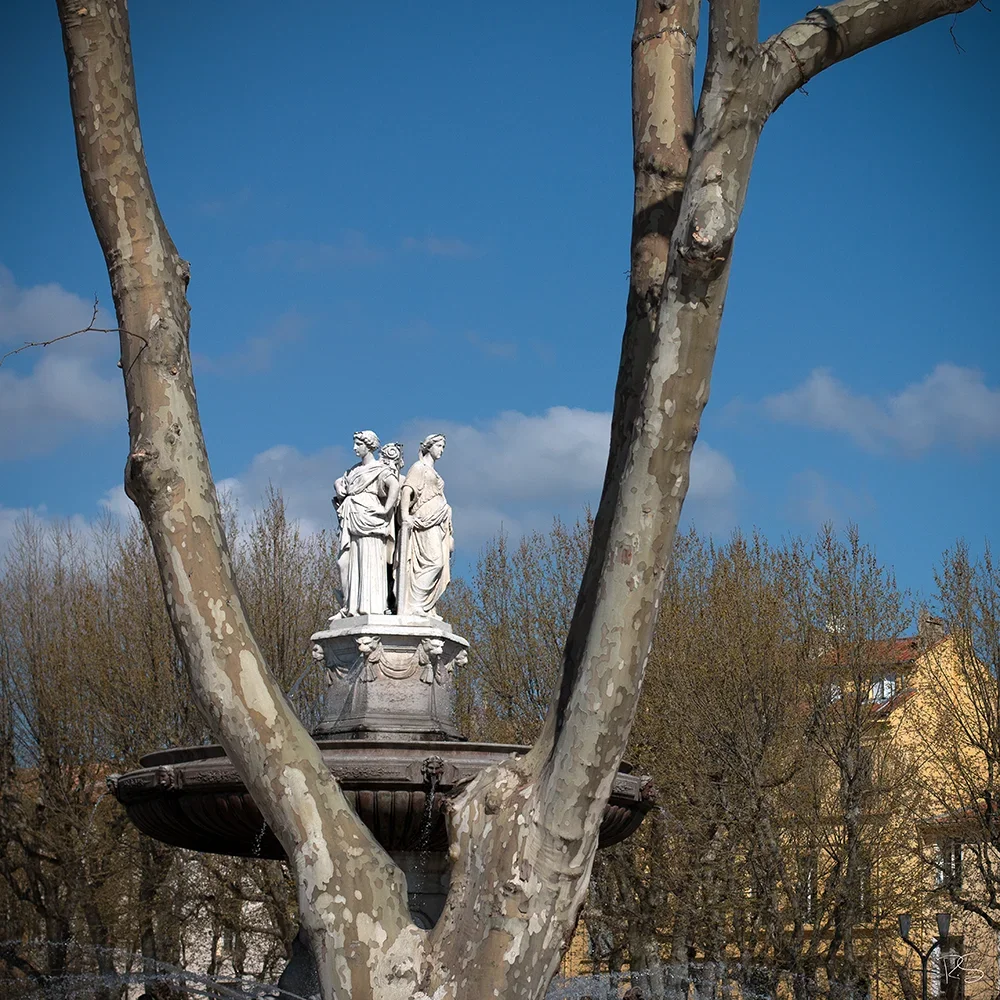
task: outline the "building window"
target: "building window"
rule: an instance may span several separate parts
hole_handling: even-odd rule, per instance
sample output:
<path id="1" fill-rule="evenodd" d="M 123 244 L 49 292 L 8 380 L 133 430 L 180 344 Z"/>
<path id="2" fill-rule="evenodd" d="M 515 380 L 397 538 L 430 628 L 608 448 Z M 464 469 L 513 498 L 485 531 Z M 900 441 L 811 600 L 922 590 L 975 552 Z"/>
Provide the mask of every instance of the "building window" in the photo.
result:
<path id="1" fill-rule="evenodd" d="M 862 923 L 872 923 L 874 919 L 874 901 L 871 876 L 871 865 L 865 861 L 859 873 L 858 884 L 858 917 Z"/>
<path id="2" fill-rule="evenodd" d="M 835 705 L 843 699 L 844 693 L 843 686 L 840 681 L 826 681 L 823 683 L 821 696 L 824 704 L 830 706 Z"/>
<path id="3" fill-rule="evenodd" d="M 936 843 L 937 855 L 935 863 L 935 872 L 937 885 L 945 889 L 956 890 L 962 888 L 963 876 L 963 852 L 961 840 L 950 839 Z"/>
<path id="4" fill-rule="evenodd" d="M 870 697 L 872 701 L 879 702 L 885 702 L 893 698 L 897 690 L 897 678 L 893 675 L 885 675 L 885 676 L 874 678 L 870 690 Z"/>

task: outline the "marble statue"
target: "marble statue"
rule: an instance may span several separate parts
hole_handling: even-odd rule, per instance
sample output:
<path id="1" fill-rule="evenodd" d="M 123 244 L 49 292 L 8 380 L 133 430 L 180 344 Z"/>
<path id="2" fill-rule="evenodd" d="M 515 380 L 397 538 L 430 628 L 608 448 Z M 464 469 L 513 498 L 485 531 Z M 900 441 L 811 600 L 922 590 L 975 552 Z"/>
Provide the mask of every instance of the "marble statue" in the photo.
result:
<path id="1" fill-rule="evenodd" d="M 380 441 L 374 432 L 367 430 L 354 434 L 354 450 L 360 461 L 335 482 L 333 502 L 340 522 L 340 535 L 337 559 L 343 594 L 343 606 L 336 616 L 340 618 L 368 614 L 384 615 L 388 613 L 388 567 L 393 560 L 395 536 L 395 511 L 400 491 L 399 468 L 394 458 L 390 463 L 376 456 Z M 400 448 L 398 458 L 401 465 L 402 457 Z"/>
<path id="2" fill-rule="evenodd" d="M 418 458 L 401 482 L 403 447 L 393 441 L 381 445 L 371 430 L 355 434 L 355 450 L 360 461 L 336 481 L 334 502 L 340 519 L 338 562 L 343 590 L 342 607 L 312 639 L 312 657 L 324 667 L 327 681 L 322 718 L 313 733 L 319 739 L 408 739 L 416 732 L 434 740 L 460 738 L 454 719 L 454 676 L 468 664 L 469 644 L 438 614 L 436 606 L 449 583 L 452 548 L 452 513 L 444 494 L 444 483 L 434 467 L 446 447 L 444 435 L 432 434 L 421 443 Z"/>
<path id="3" fill-rule="evenodd" d="M 388 442 L 380 447 L 380 457 L 382 462 L 391 467 L 395 468 L 398 474 L 402 469 L 404 463 L 403 454 L 403 444 L 396 442 Z"/>
<path id="4" fill-rule="evenodd" d="M 398 589 L 396 582 L 398 573 L 399 555 L 398 537 L 396 543 L 391 542 L 387 553 L 388 557 L 387 572 L 387 591 L 392 611 L 398 614 L 398 607 L 396 593 Z M 387 442 L 380 447 L 380 460 L 387 465 L 396 469 L 397 475 L 401 472 L 404 462 L 403 456 L 404 452 L 403 445 L 398 442 Z M 397 505 L 395 516 L 397 537 L 399 529 Z"/>
<path id="5" fill-rule="evenodd" d="M 396 577 L 398 614 L 414 614 L 438 618 L 435 607 L 450 581 L 450 561 L 454 546 L 451 509 L 445 498 L 443 480 L 435 469 L 435 463 L 441 456 L 446 444 L 444 435 L 434 433 L 425 438 L 419 449 L 420 457 L 410 468 L 400 490 L 400 547 Z"/>

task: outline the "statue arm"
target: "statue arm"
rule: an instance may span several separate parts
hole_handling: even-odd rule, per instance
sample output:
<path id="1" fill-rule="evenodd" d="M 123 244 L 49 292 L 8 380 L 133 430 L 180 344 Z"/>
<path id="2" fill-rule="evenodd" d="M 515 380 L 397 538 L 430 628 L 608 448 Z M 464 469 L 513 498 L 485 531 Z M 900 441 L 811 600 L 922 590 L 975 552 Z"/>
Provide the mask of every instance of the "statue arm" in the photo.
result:
<path id="1" fill-rule="evenodd" d="M 401 518 L 404 523 L 410 523 L 412 520 L 412 505 L 415 492 L 412 486 L 405 483 L 401 486 L 400 499 L 400 508 Z"/>
<path id="2" fill-rule="evenodd" d="M 399 479 L 395 476 L 391 476 L 386 478 L 386 490 L 385 513 L 388 514 L 392 512 L 396 505 L 400 492 Z"/>

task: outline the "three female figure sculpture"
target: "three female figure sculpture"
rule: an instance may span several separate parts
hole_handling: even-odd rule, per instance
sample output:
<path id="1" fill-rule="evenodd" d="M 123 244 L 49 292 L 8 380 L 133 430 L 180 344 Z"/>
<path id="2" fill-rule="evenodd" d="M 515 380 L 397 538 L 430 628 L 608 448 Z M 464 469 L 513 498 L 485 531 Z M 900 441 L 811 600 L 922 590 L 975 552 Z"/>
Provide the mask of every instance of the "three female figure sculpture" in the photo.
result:
<path id="1" fill-rule="evenodd" d="M 340 522 L 338 561 L 344 605 L 335 617 L 390 613 L 389 569 L 393 569 L 396 614 L 414 614 L 439 618 L 434 607 L 450 581 L 450 561 L 453 545 L 451 510 L 444 497 L 443 481 L 433 467 L 445 448 L 444 435 L 430 435 L 420 444 L 420 455 L 400 485 L 399 474 L 402 464 L 402 446 L 390 442 L 380 448 L 378 437 L 370 430 L 354 434 L 354 450 L 360 461 L 335 482 L 334 502 Z"/>

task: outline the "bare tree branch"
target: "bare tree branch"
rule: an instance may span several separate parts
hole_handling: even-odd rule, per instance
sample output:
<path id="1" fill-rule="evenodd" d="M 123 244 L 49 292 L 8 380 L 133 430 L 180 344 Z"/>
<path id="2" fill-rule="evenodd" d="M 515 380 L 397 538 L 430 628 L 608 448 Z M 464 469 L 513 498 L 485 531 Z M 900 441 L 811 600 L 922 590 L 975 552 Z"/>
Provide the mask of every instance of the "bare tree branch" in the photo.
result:
<path id="1" fill-rule="evenodd" d="M 0 367 L 6 359 L 27 349 L 37 347 L 46 347 L 78 335 L 91 332 L 104 333 L 128 333 L 119 327 L 109 328 L 100 328 L 95 326 L 100 304 L 95 294 L 92 316 L 88 324 L 83 328 L 58 336 L 46 341 L 36 342 L 26 342 L 19 347 L 0 355 Z M 131 336 L 136 336 L 148 346 L 148 342 L 141 336 L 129 334 Z"/>
<path id="2" fill-rule="evenodd" d="M 203 439 L 193 383 L 189 345 L 188 264 L 180 257 L 160 214 L 142 149 L 125 0 L 59 0 L 81 177 L 92 221 L 104 252 L 120 328 L 146 331 L 149 343 L 140 351 L 123 331 L 121 339 L 131 447 L 125 474 L 126 490 L 139 509 L 152 541 L 173 626 L 196 700 L 286 852 L 295 871 L 303 923 L 309 933 L 326 995 L 366 997 L 401 935 L 419 952 L 423 936 L 410 922 L 404 878 L 353 811 L 269 669 L 248 624 L 233 577 L 231 559 Z"/>
<path id="3" fill-rule="evenodd" d="M 769 39 L 762 47 L 761 71 L 767 83 L 765 91 L 768 110 L 773 111 L 795 90 L 821 71 L 864 50 L 942 16 L 960 13 L 974 6 L 978 0 L 843 0 L 835 5 L 817 7 L 803 18 Z"/>
<path id="4" fill-rule="evenodd" d="M 695 128 L 694 70 L 699 24 L 700 0 L 678 0 L 669 6 L 653 0 L 638 0 L 632 46 L 633 139 L 635 184 L 631 244 L 630 285 L 612 422 L 610 450 L 600 505 L 594 521 L 592 546 L 566 649 L 558 711 L 561 715 L 576 683 L 583 625 L 592 615 L 628 455 L 629 434 L 639 415 L 644 381 L 655 342 L 654 334 L 668 262 L 671 235 L 676 226 L 689 167 Z"/>
<path id="5" fill-rule="evenodd" d="M 709 47 L 705 75 L 706 87 L 717 86 L 716 75 L 728 74 L 730 84 L 738 85 L 743 74 L 739 71 L 750 64 L 756 55 L 758 43 L 759 0 L 709 0 Z"/>

